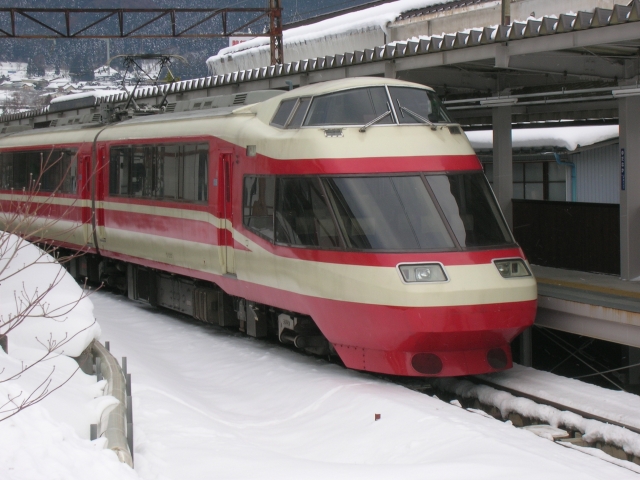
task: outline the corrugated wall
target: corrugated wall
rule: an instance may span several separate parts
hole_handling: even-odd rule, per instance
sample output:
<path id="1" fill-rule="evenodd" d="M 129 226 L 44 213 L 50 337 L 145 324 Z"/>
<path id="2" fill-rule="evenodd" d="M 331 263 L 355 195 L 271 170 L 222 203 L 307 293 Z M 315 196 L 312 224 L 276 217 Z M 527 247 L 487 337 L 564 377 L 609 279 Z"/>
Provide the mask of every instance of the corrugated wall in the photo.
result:
<path id="1" fill-rule="evenodd" d="M 576 163 L 577 173 L 577 202 L 585 202 L 620 204 L 620 175 L 619 144 L 613 144 L 580 152 L 569 156 L 569 160 Z"/>

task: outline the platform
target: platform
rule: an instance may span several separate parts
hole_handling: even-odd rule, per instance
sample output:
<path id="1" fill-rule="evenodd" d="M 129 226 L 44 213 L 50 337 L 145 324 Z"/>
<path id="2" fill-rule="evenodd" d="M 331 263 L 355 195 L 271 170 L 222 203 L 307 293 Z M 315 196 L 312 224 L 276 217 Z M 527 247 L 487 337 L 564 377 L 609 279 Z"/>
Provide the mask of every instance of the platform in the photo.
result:
<path id="1" fill-rule="evenodd" d="M 535 324 L 545 327 L 635 347 L 640 348 L 640 282 L 624 281 L 615 276 L 559 269 L 533 265 L 532 268 L 538 282 L 538 311 Z"/>

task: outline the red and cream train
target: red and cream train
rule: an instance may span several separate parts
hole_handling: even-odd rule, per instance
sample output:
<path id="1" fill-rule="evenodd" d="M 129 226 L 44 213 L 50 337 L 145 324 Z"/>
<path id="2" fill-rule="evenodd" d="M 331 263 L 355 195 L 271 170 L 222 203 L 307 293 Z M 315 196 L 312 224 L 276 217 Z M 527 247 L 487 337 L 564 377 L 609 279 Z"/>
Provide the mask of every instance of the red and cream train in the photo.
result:
<path id="1" fill-rule="evenodd" d="M 356 78 L 311 85 L 286 92 L 257 92 L 193 100 L 169 113 L 136 117 L 116 123 L 95 123 L 42 128 L 0 136 L 0 199 L 5 215 L 29 199 L 44 206 L 38 211 L 45 229 L 44 240 L 64 248 L 83 249 L 88 253 L 71 264 L 74 275 L 103 281 L 127 291 L 130 298 L 177 310 L 211 323 L 235 327 L 255 337 L 271 335 L 311 353 L 337 354 L 348 368 L 406 376 L 453 376 L 496 371 L 511 367 L 510 340 L 533 323 L 536 306 L 536 284 L 527 263 L 507 227 L 475 155 L 460 127 L 450 120 L 431 88 L 391 79 Z M 35 178 L 39 178 L 34 198 L 28 197 Z M 49 168 L 41 172 L 41 158 Z"/>

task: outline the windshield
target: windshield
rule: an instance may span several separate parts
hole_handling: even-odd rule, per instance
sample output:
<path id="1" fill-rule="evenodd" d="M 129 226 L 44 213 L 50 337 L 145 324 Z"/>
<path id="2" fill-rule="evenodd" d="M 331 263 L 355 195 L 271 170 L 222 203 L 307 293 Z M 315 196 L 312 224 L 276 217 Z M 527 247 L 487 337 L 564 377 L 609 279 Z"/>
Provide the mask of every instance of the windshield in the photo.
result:
<path id="1" fill-rule="evenodd" d="M 513 243 L 511 235 L 503 219 L 486 179 L 482 173 L 466 174 L 432 175 L 426 177 L 431 188 L 457 240 L 461 247 L 477 247 Z"/>
<path id="2" fill-rule="evenodd" d="M 438 97 L 430 91 L 421 89 L 402 87 L 388 87 L 400 124 L 423 123 L 427 123 L 420 119 L 420 116 L 432 123 L 450 123 L 452 122 L 450 117 L 442 105 Z"/>
<path id="3" fill-rule="evenodd" d="M 312 102 L 304 125 L 365 125 L 390 109 L 385 87 L 372 87 L 347 90 L 315 97 Z M 392 118 L 388 116 L 377 123 L 384 124 L 394 123 Z"/>
<path id="4" fill-rule="evenodd" d="M 445 174 L 421 174 L 336 177 L 302 176 L 294 177 L 245 177 L 244 223 L 249 229 L 275 243 L 303 247 L 354 250 L 399 251 L 442 251 L 471 248 L 510 245 L 514 243 L 484 175 L 480 172 Z"/>
<path id="5" fill-rule="evenodd" d="M 441 218 L 420 176 L 406 177 L 331 178 L 325 179 L 330 199 L 333 205 L 348 248 L 390 250 L 414 250 L 449 249 L 455 247 Z"/>

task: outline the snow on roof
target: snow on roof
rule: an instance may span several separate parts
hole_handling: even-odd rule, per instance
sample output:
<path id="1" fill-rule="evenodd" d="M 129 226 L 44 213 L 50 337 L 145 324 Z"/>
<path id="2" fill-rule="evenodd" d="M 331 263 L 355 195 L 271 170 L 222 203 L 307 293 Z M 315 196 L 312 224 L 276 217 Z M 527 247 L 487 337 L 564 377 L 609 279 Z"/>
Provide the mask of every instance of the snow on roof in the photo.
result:
<path id="1" fill-rule="evenodd" d="M 334 17 L 314 24 L 302 26 L 283 31 L 283 43 L 285 47 L 306 44 L 327 37 L 353 32 L 364 32 L 369 30 L 376 29 L 386 32 L 386 27 L 388 23 L 393 21 L 402 13 L 407 11 L 426 7 L 437 4 L 449 3 L 457 0 L 399 0 L 397 1 Z M 206 60 L 211 69 L 216 62 L 224 61 L 224 57 L 231 55 L 237 57 L 239 53 L 252 49 L 259 50 L 268 50 L 270 43 L 269 37 L 259 37 L 222 49 L 218 53 Z"/>
<path id="2" fill-rule="evenodd" d="M 368 27 L 378 26 L 384 30 L 389 22 L 393 21 L 402 13 L 410 10 L 422 8 L 437 4 L 449 3 L 454 0 L 400 0 L 389 3 L 327 19 L 323 21 L 283 31 L 283 42 L 298 40 L 309 40 L 330 35 L 356 30 L 366 29 Z M 224 55 L 248 49 L 260 45 L 268 45 L 270 41 L 269 37 L 260 37 L 220 50 L 219 55 Z"/>
<path id="3" fill-rule="evenodd" d="M 66 102 L 66 101 L 78 99 L 90 97 L 98 98 L 104 92 L 91 91 L 86 92 L 78 93 L 57 97 L 50 102 L 53 103 Z"/>
<path id="4" fill-rule="evenodd" d="M 512 142 L 513 148 L 553 147 L 562 148 L 572 151 L 581 146 L 587 146 L 619 137 L 619 127 L 615 125 L 605 125 L 601 126 L 559 127 L 546 128 L 512 129 Z M 474 150 L 493 149 L 493 130 L 482 130 L 465 132 Z"/>

